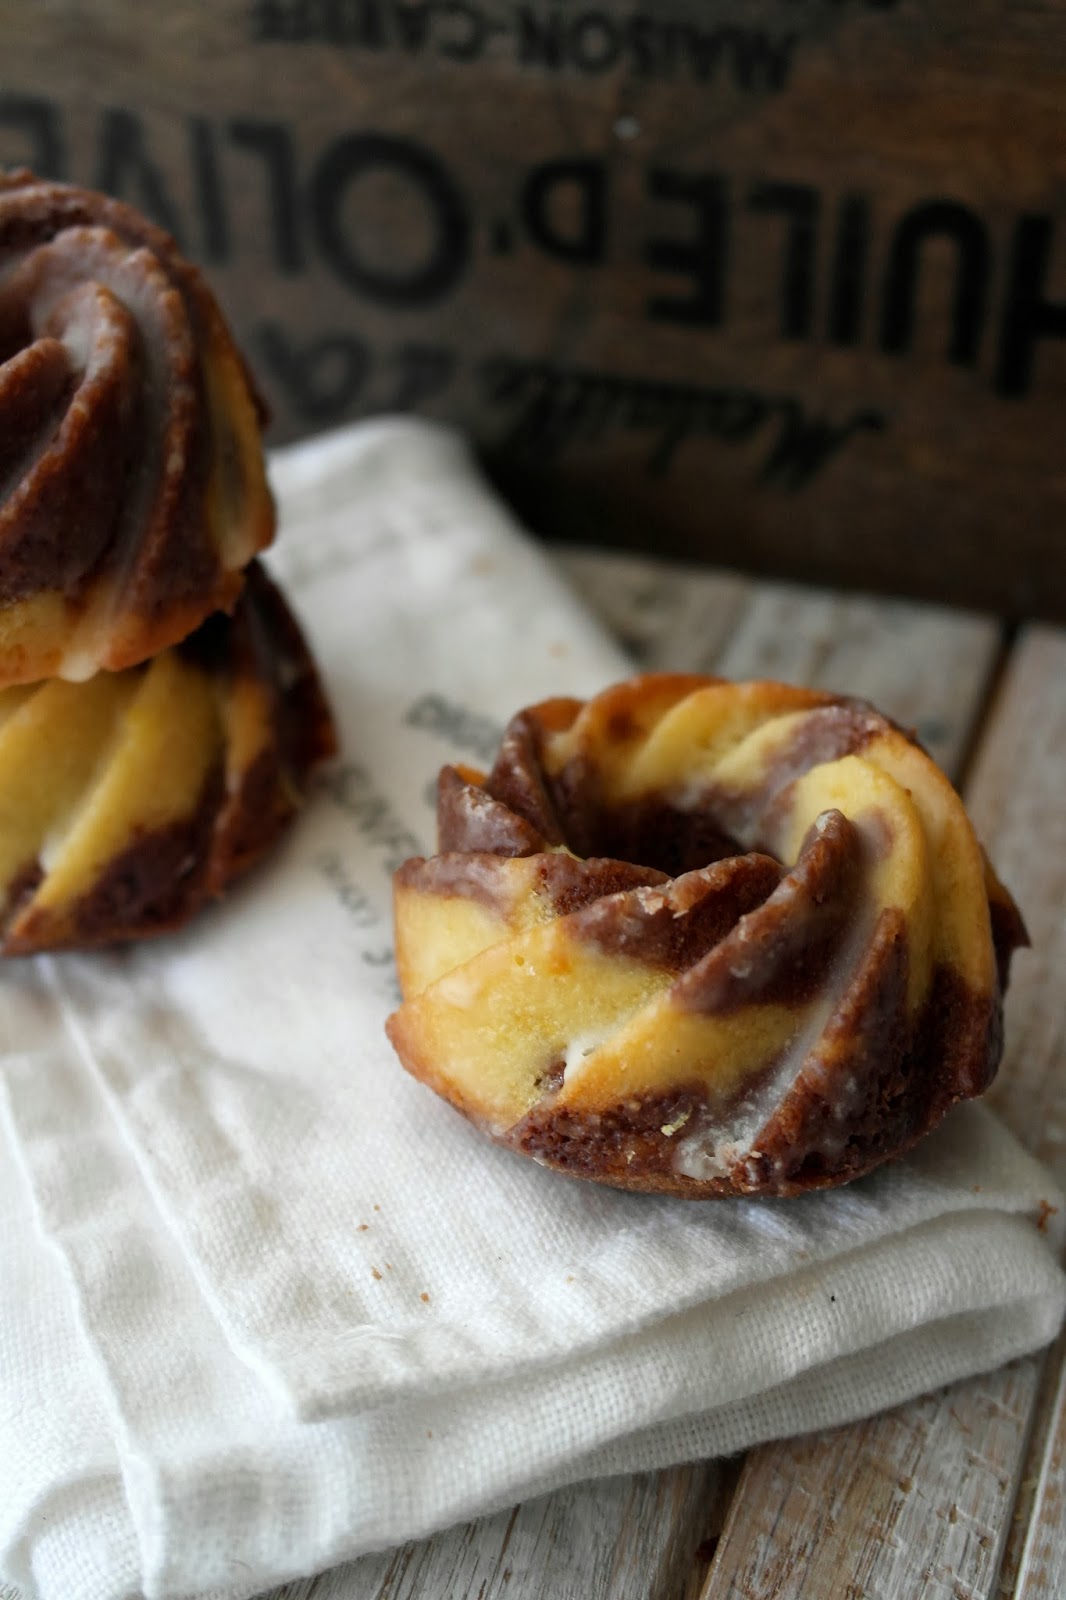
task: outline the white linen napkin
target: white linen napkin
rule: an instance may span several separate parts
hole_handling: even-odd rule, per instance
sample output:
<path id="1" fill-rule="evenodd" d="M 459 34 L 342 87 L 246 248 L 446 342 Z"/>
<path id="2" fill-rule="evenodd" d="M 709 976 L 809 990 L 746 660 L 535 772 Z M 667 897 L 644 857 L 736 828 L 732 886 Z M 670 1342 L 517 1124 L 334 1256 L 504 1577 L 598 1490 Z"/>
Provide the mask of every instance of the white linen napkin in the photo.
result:
<path id="1" fill-rule="evenodd" d="M 1058 1331 L 1066 1283 L 1033 1217 L 1060 1202 L 1046 1175 L 981 1107 L 963 1107 L 909 1157 L 843 1190 L 793 1201 L 692 1203 L 621 1194 L 558 1177 L 488 1143 L 398 1066 L 381 1028 L 395 1000 L 390 948 L 390 871 L 408 855 L 433 847 L 432 783 L 445 759 L 488 761 L 500 726 L 516 708 L 554 693 L 592 693 L 631 668 L 479 482 L 462 443 L 428 424 L 398 421 L 348 430 L 274 458 L 282 537 L 272 563 L 307 628 L 338 714 L 342 753 L 278 856 L 179 936 L 123 953 L 10 964 L 0 974 L 0 1205 L 6 1218 L 0 1344 L 0 1576 L 40 1600 L 240 1596 L 584 1476 L 656 1467 L 854 1418 L 1039 1347 Z"/>

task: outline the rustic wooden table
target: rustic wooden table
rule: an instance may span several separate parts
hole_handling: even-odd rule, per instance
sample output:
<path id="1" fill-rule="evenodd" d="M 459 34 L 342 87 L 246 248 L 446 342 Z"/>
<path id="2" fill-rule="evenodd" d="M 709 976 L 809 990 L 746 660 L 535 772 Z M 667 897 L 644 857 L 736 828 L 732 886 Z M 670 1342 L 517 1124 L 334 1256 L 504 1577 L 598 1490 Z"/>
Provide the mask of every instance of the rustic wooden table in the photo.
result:
<path id="1" fill-rule="evenodd" d="M 856 1425 L 758 1448 L 742 1460 L 706 1463 L 579 1486 L 279 1589 L 263 1600 L 890 1600 L 1062 1600 L 1066 1593 L 1066 1338 L 1049 1351 Z M 1017 958 L 1008 1009 L 1007 1054 L 991 1098 L 1002 1118 L 1064 1180 L 1066 1175 L 1066 1040 L 1061 986 L 1066 957 L 1066 631 L 1040 626 L 1008 632 L 992 619 L 909 604 L 771 584 L 626 557 L 568 551 L 559 557 L 569 576 L 645 669 L 707 670 L 731 676 L 782 678 L 866 696 L 917 732 L 964 790 L 979 831 L 1026 914 L 1034 947 Z"/>

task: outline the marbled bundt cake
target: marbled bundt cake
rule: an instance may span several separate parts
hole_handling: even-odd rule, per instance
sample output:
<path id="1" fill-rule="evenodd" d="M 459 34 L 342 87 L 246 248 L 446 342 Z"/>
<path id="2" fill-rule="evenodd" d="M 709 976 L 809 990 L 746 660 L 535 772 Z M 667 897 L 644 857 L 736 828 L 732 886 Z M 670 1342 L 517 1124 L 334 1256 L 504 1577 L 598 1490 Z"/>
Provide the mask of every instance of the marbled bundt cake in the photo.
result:
<path id="1" fill-rule="evenodd" d="M 58 675 L 73 680 L 134 665 L 184 637 L 213 611 L 233 605 L 247 561 L 273 537 L 274 513 L 263 470 L 260 406 L 210 290 L 168 237 L 127 206 L 96 193 L 36 179 L 24 172 L 0 176 L 0 687 Z"/>
<path id="2" fill-rule="evenodd" d="M 498 1140 L 554 1168 L 621 1187 L 682 1195 L 789 1194 L 844 1182 L 906 1149 L 960 1099 L 981 1093 L 994 1075 L 1001 1049 L 1001 1004 L 1011 952 L 1026 939 L 1019 913 L 988 867 L 960 800 L 946 777 L 910 737 L 864 702 L 787 686 L 661 674 L 624 683 L 588 701 L 553 699 L 520 713 L 509 725 L 491 774 L 445 767 L 439 786 L 439 855 L 407 862 L 395 876 L 396 947 L 404 1002 L 387 1031 L 405 1066 Z"/>
<path id="3" fill-rule="evenodd" d="M 7 955 L 108 943 L 160 933 L 180 924 L 269 848 L 299 805 L 311 767 L 333 750 L 333 728 L 313 662 L 285 602 L 255 562 L 233 615 L 214 615 L 186 640 L 142 666 L 75 684 L 58 680 L 0 690 L 0 950 Z"/>

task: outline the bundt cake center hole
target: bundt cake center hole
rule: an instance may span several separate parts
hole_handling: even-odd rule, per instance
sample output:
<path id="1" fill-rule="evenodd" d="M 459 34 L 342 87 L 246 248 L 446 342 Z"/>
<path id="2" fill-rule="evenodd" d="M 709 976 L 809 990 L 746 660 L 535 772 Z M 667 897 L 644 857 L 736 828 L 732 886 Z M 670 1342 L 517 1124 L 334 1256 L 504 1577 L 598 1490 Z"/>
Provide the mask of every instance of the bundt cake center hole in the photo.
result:
<path id="1" fill-rule="evenodd" d="M 587 856 L 606 856 L 663 872 L 672 877 L 710 865 L 717 861 L 747 853 L 749 848 L 721 827 L 708 811 L 683 809 L 664 799 L 651 799 L 602 810 L 587 838 L 567 843 L 587 845 L 575 852 Z"/>

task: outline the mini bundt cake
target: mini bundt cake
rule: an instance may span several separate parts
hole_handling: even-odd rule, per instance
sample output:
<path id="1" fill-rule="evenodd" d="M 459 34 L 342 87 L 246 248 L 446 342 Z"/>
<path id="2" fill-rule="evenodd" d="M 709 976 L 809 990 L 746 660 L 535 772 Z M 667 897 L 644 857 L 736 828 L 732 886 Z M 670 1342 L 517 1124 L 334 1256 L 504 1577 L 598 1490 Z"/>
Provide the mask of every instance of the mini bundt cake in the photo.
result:
<path id="1" fill-rule="evenodd" d="M 233 606 L 244 566 L 273 537 L 274 511 L 264 472 L 261 442 L 262 408 L 210 290 L 168 236 L 117 200 L 20 173 L 0 175 L 0 687 L 58 675 L 73 680 L 134 665 L 186 636 L 211 612 Z"/>
<path id="2" fill-rule="evenodd" d="M 995 1073 L 1001 1049 L 1001 1004 L 1012 950 L 1027 940 L 1019 913 L 987 865 L 955 789 L 915 741 L 865 702 L 777 684 L 658 674 L 623 683 L 586 702 L 555 698 L 520 713 L 509 725 L 490 775 L 448 766 L 440 775 L 438 855 L 405 863 L 395 877 L 396 953 L 404 1002 L 387 1027 L 403 1065 L 499 1141 L 553 1168 L 620 1187 L 688 1196 L 797 1193 L 850 1180 L 909 1147 L 958 1100 L 982 1093 Z"/>
<path id="3" fill-rule="evenodd" d="M 146 665 L 76 684 L 58 680 L 0 690 L 0 883 L 3 889 L 0 947 L 5 955 L 111 943 L 161 933 L 177 926 L 267 851 L 298 807 L 311 768 L 334 749 L 332 721 L 311 659 L 292 614 L 257 562 L 252 564 L 234 614 L 213 616 L 182 644 L 161 653 Z"/>

